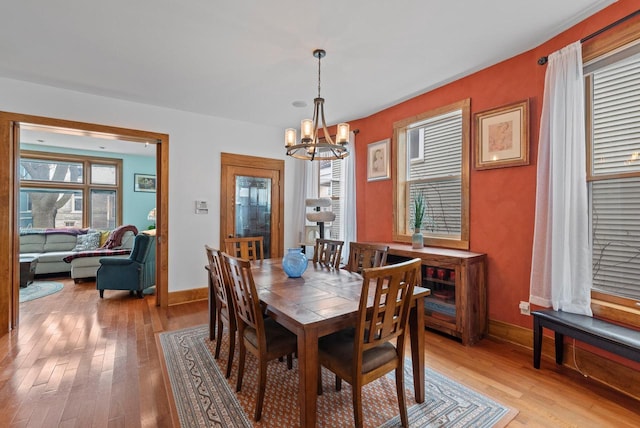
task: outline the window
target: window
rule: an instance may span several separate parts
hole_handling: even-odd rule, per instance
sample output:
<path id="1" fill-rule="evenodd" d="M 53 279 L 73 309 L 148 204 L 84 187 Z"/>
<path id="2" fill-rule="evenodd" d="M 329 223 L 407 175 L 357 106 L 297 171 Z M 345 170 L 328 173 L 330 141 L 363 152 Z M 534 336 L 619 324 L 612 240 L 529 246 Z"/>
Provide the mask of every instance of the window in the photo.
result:
<path id="1" fill-rule="evenodd" d="M 340 208 L 340 183 L 342 171 L 343 160 L 324 160 L 320 162 L 319 173 L 319 190 L 318 194 L 320 198 L 330 198 L 332 202 L 330 210 L 336 215 L 335 220 L 328 225 L 325 225 L 325 238 L 330 239 L 339 239 L 341 217 Z"/>
<path id="2" fill-rule="evenodd" d="M 111 229 L 120 224 L 121 178 L 122 161 L 118 159 L 93 158 L 71 155 L 60 155 L 38 152 L 22 151 L 20 162 L 20 227 L 44 228 L 89 227 L 103 229 Z"/>
<path id="3" fill-rule="evenodd" d="M 421 194 L 425 197 L 427 207 L 422 229 L 426 245 L 465 249 L 469 247 L 468 215 L 469 143 L 470 103 L 468 99 L 398 122 L 394 124 L 394 147 L 397 163 L 394 176 L 395 206 L 397 215 L 394 226 L 394 240 L 409 242 L 413 231 L 411 224 L 413 216 L 413 201 L 416 195 Z"/>
<path id="4" fill-rule="evenodd" d="M 72 195 L 71 212 L 77 212 L 81 213 L 83 210 L 83 198 L 81 193 L 74 193 Z"/>
<path id="5" fill-rule="evenodd" d="M 419 162 L 423 161 L 424 157 L 424 129 L 425 128 L 421 127 L 409 129 L 407 132 L 408 148 L 408 152 L 409 158 L 411 162 Z"/>
<path id="6" fill-rule="evenodd" d="M 640 43 L 636 43 L 585 64 L 588 150 L 587 155 L 587 174 L 589 194 L 592 248 L 593 290 L 600 293 L 634 299 L 640 299 Z"/>

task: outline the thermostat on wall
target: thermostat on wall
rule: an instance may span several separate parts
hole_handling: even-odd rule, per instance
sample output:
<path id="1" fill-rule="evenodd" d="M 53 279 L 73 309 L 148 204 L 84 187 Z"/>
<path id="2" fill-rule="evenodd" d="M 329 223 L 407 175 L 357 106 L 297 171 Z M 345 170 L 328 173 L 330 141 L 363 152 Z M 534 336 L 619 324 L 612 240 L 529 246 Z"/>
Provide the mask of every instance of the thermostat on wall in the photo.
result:
<path id="1" fill-rule="evenodd" d="M 195 213 L 198 214 L 208 214 L 208 205 L 207 201 L 203 200 L 196 200 L 195 203 Z"/>

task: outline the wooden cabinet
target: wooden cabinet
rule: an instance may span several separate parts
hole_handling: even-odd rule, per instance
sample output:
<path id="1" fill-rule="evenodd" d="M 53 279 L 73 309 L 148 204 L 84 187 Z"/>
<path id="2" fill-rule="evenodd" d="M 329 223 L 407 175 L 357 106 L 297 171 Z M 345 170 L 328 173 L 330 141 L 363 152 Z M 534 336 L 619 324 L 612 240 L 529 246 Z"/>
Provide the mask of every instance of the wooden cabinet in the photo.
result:
<path id="1" fill-rule="evenodd" d="M 486 274 L 486 255 L 466 251 L 429 247 L 414 249 L 405 244 L 391 243 L 388 254 L 387 263 L 398 262 L 418 257 L 422 259 L 422 285 L 431 290 L 431 295 L 425 299 L 425 326 L 443 332 L 461 339 L 463 345 L 470 345 L 481 339 L 487 331 Z"/>

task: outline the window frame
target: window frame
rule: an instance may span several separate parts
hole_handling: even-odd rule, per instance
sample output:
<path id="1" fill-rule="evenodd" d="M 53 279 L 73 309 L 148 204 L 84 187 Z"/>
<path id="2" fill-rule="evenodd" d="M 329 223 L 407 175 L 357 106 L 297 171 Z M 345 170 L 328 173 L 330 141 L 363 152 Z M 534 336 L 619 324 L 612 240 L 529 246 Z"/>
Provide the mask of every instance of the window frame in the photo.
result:
<path id="1" fill-rule="evenodd" d="M 583 65 L 599 58 L 612 53 L 617 50 L 640 40 L 640 19 L 634 19 L 616 27 L 583 44 L 582 49 Z M 591 307 L 595 316 L 606 318 L 619 322 L 636 326 L 640 326 L 640 301 L 634 299 L 592 290 L 591 295 L 592 300 Z M 586 151 L 586 165 L 587 181 L 590 181 L 592 168 L 591 158 L 592 144 L 592 137 L 591 104 L 589 75 L 585 79 Z"/>
<path id="2" fill-rule="evenodd" d="M 407 227 L 410 213 L 410 207 L 408 207 L 406 174 L 408 166 L 408 146 L 406 132 L 412 124 L 459 110 L 462 114 L 461 151 L 461 196 L 460 239 L 445 238 L 441 236 L 431 235 L 426 231 L 422 231 L 424 238 L 424 245 L 465 250 L 469 250 L 469 205 L 470 151 L 470 125 L 471 121 L 470 104 L 471 99 L 467 98 L 393 123 L 392 158 L 396 160 L 392 175 L 393 187 L 394 218 L 393 225 L 393 241 L 410 243 L 413 231 Z"/>
<path id="3" fill-rule="evenodd" d="M 81 183 L 40 181 L 36 180 L 20 181 L 19 186 L 20 190 L 27 189 L 56 189 L 74 191 L 81 191 L 83 200 L 82 227 L 89 227 L 91 204 L 91 190 L 104 190 L 115 191 L 117 204 L 116 213 L 116 224 L 122 224 L 123 214 L 122 199 L 123 201 L 122 178 L 123 174 L 122 167 L 123 163 L 122 159 L 116 158 L 107 158 L 90 156 L 44 152 L 28 150 L 20 150 L 20 160 L 39 160 L 61 162 L 75 162 L 83 164 L 83 178 Z M 116 169 L 116 181 L 115 185 L 96 184 L 91 184 L 91 164 L 104 165 L 113 165 Z"/>

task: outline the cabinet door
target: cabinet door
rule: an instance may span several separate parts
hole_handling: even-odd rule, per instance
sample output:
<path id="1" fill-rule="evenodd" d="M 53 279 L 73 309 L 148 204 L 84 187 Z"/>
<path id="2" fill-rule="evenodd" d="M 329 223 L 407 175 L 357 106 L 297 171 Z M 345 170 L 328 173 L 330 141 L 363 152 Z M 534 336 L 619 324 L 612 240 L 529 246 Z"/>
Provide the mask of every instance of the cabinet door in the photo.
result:
<path id="1" fill-rule="evenodd" d="M 431 290 L 431 295 L 425 299 L 425 315 L 433 319 L 432 321 L 438 325 L 445 324 L 451 329 L 457 330 L 458 320 L 459 316 L 456 302 L 459 297 L 456 285 L 456 279 L 459 275 L 459 271 L 455 266 L 447 265 L 437 265 L 424 262 L 422 269 L 422 282 L 423 286 Z"/>

